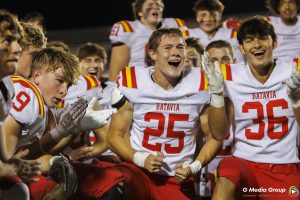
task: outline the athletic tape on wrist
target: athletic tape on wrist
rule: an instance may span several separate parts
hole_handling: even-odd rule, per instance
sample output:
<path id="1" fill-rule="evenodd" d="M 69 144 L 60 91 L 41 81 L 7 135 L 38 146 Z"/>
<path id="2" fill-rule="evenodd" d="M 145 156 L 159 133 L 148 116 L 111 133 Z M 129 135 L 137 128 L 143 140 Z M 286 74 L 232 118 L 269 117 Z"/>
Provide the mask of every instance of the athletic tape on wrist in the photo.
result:
<path id="1" fill-rule="evenodd" d="M 201 170 L 202 166 L 202 164 L 199 160 L 195 160 L 195 161 L 189 164 L 190 163 L 185 163 L 183 164 L 183 168 L 189 167 L 191 170 L 192 174 L 196 174 L 197 173 Z"/>
<path id="2" fill-rule="evenodd" d="M 211 94 L 211 96 L 210 105 L 217 108 L 223 107 L 225 105 L 224 96 L 222 95 Z"/>
<path id="3" fill-rule="evenodd" d="M 147 157 L 151 154 L 155 156 L 157 156 L 157 152 L 150 153 L 146 153 L 136 152 L 134 155 L 134 157 L 133 162 L 140 167 L 144 168 L 145 161 Z"/>

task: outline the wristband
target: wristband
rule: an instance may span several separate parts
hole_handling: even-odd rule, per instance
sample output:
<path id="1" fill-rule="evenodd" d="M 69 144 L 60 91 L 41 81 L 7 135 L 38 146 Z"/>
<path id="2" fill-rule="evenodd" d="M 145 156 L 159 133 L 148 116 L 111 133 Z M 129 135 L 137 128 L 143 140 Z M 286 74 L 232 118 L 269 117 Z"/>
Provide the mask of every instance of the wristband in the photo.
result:
<path id="1" fill-rule="evenodd" d="M 225 105 L 224 96 L 222 95 L 211 94 L 211 96 L 210 105 L 214 107 L 219 108 L 223 107 Z"/>
<path id="2" fill-rule="evenodd" d="M 193 175 L 197 173 L 201 170 L 202 166 L 202 164 L 199 160 L 195 160 L 195 161 L 189 164 L 190 163 L 185 163 L 183 164 L 183 168 L 189 167 L 191 170 L 191 172 Z"/>
<path id="3" fill-rule="evenodd" d="M 146 153 L 136 152 L 134 155 L 134 157 L 133 162 L 140 167 L 144 168 L 144 164 L 147 157 L 151 154 L 155 156 L 157 156 L 157 152 L 150 153 Z"/>

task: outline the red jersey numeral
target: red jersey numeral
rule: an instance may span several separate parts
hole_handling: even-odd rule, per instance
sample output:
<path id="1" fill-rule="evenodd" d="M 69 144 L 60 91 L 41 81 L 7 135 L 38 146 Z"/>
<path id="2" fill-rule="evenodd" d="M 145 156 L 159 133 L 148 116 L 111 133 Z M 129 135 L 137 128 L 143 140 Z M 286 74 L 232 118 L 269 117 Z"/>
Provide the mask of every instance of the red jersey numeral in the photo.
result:
<path id="1" fill-rule="evenodd" d="M 185 132 L 183 131 L 174 131 L 174 126 L 176 121 L 181 121 L 183 122 L 188 121 L 189 115 L 187 114 L 169 114 L 168 118 L 166 118 L 162 113 L 148 112 L 150 113 L 146 113 L 144 118 L 146 122 L 150 122 L 152 120 L 156 120 L 158 121 L 158 125 L 157 129 L 153 129 L 148 127 L 144 130 L 144 135 L 142 143 L 143 147 L 144 147 L 152 151 L 161 151 L 162 149 L 162 143 L 149 144 L 149 137 L 151 136 L 160 137 L 164 133 L 165 127 L 165 121 L 168 120 L 167 132 L 166 136 L 168 137 L 166 138 L 178 138 L 178 146 L 175 146 L 175 147 L 170 144 L 165 144 L 165 151 L 170 154 L 180 153 L 182 150 L 184 146 L 184 140 Z"/>
<path id="2" fill-rule="evenodd" d="M 253 132 L 250 128 L 246 128 L 245 131 L 245 135 L 247 139 L 257 140 L 261 140 L 264 136 L 265 127 L 267 124 L 267 134 L 270 139 L 279 139 L 283 137 L 288 131 L 288 118 L 285 116 L 278 117 L 274 117 L 274 108 L 279 107 L 283 109 L 288 109 L 288 104 L 286 100 L 282 99 L 278 99 L 276 100 L 271 100 L 266 104 L 267 118 L 267 122 L 264 122 L 264 118 L 265 116 L 263 108 L 263 104 L 259 102 L 248 102 L 244 103 L 242 107 L 242 112 L 244 113 L 248 113 L 250 109 L 251 110 L 256 110 L 257 114 L 257 118 L 252 120 L 254 124 L 258 124 L 258 132 Z M 275 124 L 281 124 L 281 131 L 275 132 Z"/>
<path id="3" fill-rule="evenodd" d="M 17 112 L 21 112 L 24 108 L 30 101 L 30 96 L 26 93 L 23 91 L 21 91 L 21 93 L 20 91 L 16 97 L 16 99 L 20 105 L 19 106 L 18 108 L 15 104 L 16 103 L 13 103 L 13 107 Z"/>

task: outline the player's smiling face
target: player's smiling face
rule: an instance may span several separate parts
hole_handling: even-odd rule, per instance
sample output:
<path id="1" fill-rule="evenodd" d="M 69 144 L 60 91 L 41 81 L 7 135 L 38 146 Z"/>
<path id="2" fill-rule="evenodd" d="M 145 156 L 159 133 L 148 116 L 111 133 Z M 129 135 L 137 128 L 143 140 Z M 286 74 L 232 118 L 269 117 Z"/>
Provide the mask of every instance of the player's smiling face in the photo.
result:
<path id="1" fill-rule="evenodd" d="M 199 28 L 203 31 L 208 34 L 212 34 L 219 28 L 221 19 L 223 14 L 218 11 L 198 10 L 196 14 L 196 19 L 199 25 Z"/>
<path id="2" fill-rule="evenodd" d="M 164 5 L 162 1 L 160 0 L 146 0 L 143 5 L 141 10 L 138 14 L 141 18 L 141 20 L 142 22 L 156 27 L 162 20 L 162 15 L 164 7 Z"/>
<path id="3" fill-rule="evenodd" d="M 81 62 L 83 68 L 82 69 L 82 74 L 85 75 L 93 75 L 100 79 L 100 77 L 103 71 L 104 67 L 104 63 L 100 57 L 96 55 L 91 55 L 93 56 L 89 56 L 82 59 Z"/>
<path id="4" fill-rule="evenodd" d="M 255 68 L 263 68 L 267 66 L 271 63 L 273 62 L 273 49 L 276 47 L 277 43 L 272 40 L 271 36 L 252 36 L 250 35 L 244 39 L 243 40 L 242 45 L 240 45 L 240 49 L 243 54 L 245 54 L 245 55 L 250 66 L 254 67 Z"/>
<path id="5" fill-rule="evenodd" d="M 279 4 L 278 9 L 280 16 L 284 21 L 287 21 L 295 19 L 297 15 L 297 11 L 298 9 L 297 5 L 296 0 L 281 0 Z"/>
<path id="6" fill-rule="evenodd" d="M 169 34 L 167 35 L 163 35 L 161 38 L 160 43 L 156 51 L 153 52 L 153 54 L 152 58 L 155 62 L 155 73 L 156 73 L 168 80 L 175 80 L 181 77 L 182 72 L 184 68 L 185 59 L 186 51 L 184 40 L 183 38 L 178 36 L 178 35 L 173 34 Z"/>

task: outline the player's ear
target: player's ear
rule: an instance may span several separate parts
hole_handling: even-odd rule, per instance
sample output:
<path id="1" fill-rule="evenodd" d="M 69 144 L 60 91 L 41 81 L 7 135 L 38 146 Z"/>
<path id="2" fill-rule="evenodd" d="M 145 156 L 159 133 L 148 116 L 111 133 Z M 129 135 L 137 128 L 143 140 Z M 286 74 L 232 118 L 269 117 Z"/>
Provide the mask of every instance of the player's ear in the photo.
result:
<path id="1" fill-rule="evenodd" d="M 157 54 L 155 50 L 149 49 L 148 52 L 149 57 L 155 62 L 157 59 Z"/>
<path id="2" fill-rule="evenodd" d="M 140 19 L 141 18 L 143 17 L 143 13 L 141 11 L 137 13 Z"/>
<path id="3" fill-rule="evenodd" d="M 239 44 L 239 49 L 240 51 L 244 56 L 245 52 L 242 44 Z"/>
<path id="4" fill-rule="evenodd" d="M 32 72 L 31 78 L 33 82 L 37 85 L 39 85 L 41 83 L 42 71 L 38 69 L 37 69 L 33 71 Z"/>

